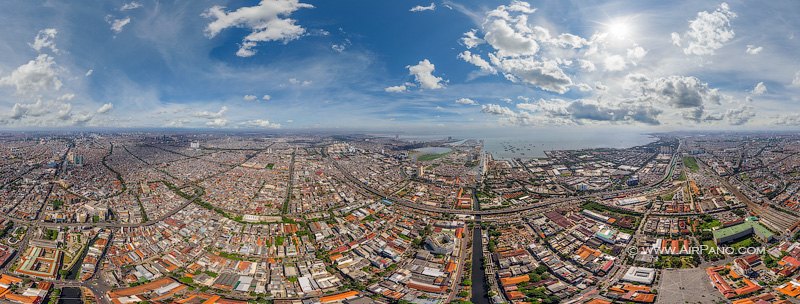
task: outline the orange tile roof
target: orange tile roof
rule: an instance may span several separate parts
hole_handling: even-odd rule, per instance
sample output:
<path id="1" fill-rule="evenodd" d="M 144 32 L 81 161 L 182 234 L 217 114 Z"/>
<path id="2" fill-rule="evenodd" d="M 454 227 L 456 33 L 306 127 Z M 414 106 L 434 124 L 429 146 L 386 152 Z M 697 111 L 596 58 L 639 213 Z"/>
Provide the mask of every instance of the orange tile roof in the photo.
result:
<path id="1" fill-rule="evenodd" d="M 342 293 L 326 296 L 320 298 L 320 302 L 325 303 L 339 301 L 352 297 L 357 296 L 359 292 L 355 291 L 349 291 L 347 292 Z"/>
<path id="2" fill-rule="evenodd" d="M 515 285 L 524 282 L 528 282 L 531 278 L 527 275 L 521 275 L 521 276 L 505 278 L 501 278 L 501 284 L 504 286 Z"/>
<path id="3" fill-rule="evenodd" d="M 790 283 L 786 283 L 785 286 L 775 289 L 778 291 L 788 296 L 795 297 L 797 297 L 800 293 L 800 286 Z"/>

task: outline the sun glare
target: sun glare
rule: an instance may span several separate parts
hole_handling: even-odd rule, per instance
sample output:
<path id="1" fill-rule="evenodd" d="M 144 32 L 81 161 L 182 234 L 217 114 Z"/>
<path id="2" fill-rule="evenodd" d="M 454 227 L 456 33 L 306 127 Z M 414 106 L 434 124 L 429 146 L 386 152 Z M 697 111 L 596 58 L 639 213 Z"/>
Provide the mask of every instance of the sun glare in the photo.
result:
<path id="1" fill-rule="evenodd" d="M 622 21 L 615 21 L 607 25 L 607 30 L 609 34 L 618 39 L 626 39 L 630 35 L 631 29 L 630 24 L 626 22 Z"/>

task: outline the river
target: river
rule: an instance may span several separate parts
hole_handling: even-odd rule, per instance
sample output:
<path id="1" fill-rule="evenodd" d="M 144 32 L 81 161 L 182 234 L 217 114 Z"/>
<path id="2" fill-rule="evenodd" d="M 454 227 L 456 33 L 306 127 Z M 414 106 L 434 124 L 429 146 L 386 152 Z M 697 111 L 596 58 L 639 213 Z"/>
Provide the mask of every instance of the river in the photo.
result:
<path id="1" fill-rule="evenodd" d="M 476 215 L 473 230 L 472 257 L 471 274 L 472 287 L 471 285 L 472 295 L 471 302 L 477 304 L 486 304 L 490 303 L 488 292 L 488 286 L 486 282 L 485 275 L 483 250 L 482 241 L 482 233 L 480 221 L 480 215 Z M 480 211 L 480 204 L 476 196 L 474 199 L 473 210 Z"/>

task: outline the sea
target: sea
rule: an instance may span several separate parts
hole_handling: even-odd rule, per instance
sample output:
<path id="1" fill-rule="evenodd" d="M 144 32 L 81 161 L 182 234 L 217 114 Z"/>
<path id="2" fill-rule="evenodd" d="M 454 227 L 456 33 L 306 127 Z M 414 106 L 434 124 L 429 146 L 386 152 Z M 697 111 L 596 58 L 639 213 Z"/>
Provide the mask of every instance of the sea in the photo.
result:
<path id="1" fill-rule="evenodd" d="M 470 134 L 460 134 L 456 131 L 453 135 L 441 134 L 433 134 L 417 135 L 405 134 L 399 135 L 400 138 L 424 141 L 451 138 L 452 140 L 477 139 L 484 141 L 484 150 L 496 159 L 533 158 L 542 158 L 546 157 L 545 151 L 589 149 L 596 148 L 628 148 L 643 145 L 657 141 L 658 137 L 633 130 L 609 130 L 605 129 L 593 130 L 588 129 L 572 130 L 555 130 L 551 129 L 525 132 L 514 131 L 496 132 L 470 132 Z"/>

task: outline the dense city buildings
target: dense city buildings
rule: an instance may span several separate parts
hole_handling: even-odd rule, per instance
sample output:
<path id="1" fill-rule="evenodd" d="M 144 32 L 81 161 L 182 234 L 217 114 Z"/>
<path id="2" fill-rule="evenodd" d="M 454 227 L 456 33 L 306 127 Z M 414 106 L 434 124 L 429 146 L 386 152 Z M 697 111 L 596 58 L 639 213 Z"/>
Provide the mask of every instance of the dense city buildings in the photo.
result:
<path id="1" fill-rule="evenodd" d="M 547 157 L 496 159 L 478 139 L 410 140 L 378 136 L 327 136 L 178 133 L 84 133 L 61 135 L 6 132 L 0 140 L 2 168 L 2 234 L 0 250 L 4 273 L 1 279 L 7 301 L 29 303 L 69 290 L 90 303 L 215 303 L 260 302 L 289 303 L 424 303 L 479 302 L 605 303 L 612 302 L 673 303 L 675 294 L 696 293 L 711 300 L 744 303 L 794 301 L 800 294 L 796 273 L 800 266 L 799 220 L 795 195 L 800 137 L 789 134 L 719 134 L 713 137 L 691 134 L 657 134 L 649 144 L 628 148 L 547 151 Z M 484 267 L 469 267 L 481 259 Z"/>

